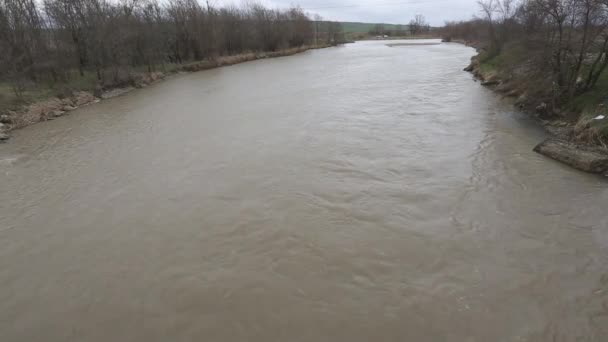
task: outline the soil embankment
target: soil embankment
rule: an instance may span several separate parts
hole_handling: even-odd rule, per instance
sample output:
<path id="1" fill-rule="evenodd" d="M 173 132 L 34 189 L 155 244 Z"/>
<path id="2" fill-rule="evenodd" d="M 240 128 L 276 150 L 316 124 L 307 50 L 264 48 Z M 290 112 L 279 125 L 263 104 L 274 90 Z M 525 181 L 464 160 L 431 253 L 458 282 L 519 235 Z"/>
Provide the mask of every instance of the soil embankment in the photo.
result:
<path id="1" fill-rule="evenodd" d="M 141 88 L 155 83 L 173 74 L 183 72 L 194 72 L 232 65 L 260 59 L 274 58 L 294 55 L 308 50 L 326 48 L 332 45 L 322 45 L 318 46 L 306 46 L 271 52 L 248 53 L 230 56 L 224 56 L 213 59 L 189 63 L 179 66 L 174 72 L 157 72 L 135 73 L 129 75 L 129 84 L 116 87 L 98 88 L 93 91 L 83 90 L 74 90 L 68 96 L 53 97 L 26 105 L 17 110 L 7 110 L 0 113 L 0 142 L 6 142 L 10 137 L 9 132 L 39 122 L 51 120 L 65 115 L 74 109 L 127 93 L 137 88 Z"/>
<path id="2" fill-rule="evenodd" d="M 473 57 L 470 64 L 464 70 L 473 74 L 482 85 L 490 88 L 506 97 L 514 98 L 516 106 L 520 109 L 532 114 L 544 126 L 551 136 L 536 146 L 534 151 L 578 169 L 587 172 L 608 175 L 608 151 L 597 134 L 593 133 L 592 122 L 582 123 L 581 113 L 569 113 L 558 108 L 553 108 L 546 103 L 531 95 L 531 88 L 539 86 L 532 80 L 522 81 L 522 75 L 526 74 L 525 66 L 523 66 L 508 76 L 495 67 L 490 67 L 482 62 L 480 57 L 483 52 L 481 45 L 473 42 L 453 41 L 476 48 L 480 54 Z M 513 73 L 520 73 L 519 79 L 513 78 Z"/>

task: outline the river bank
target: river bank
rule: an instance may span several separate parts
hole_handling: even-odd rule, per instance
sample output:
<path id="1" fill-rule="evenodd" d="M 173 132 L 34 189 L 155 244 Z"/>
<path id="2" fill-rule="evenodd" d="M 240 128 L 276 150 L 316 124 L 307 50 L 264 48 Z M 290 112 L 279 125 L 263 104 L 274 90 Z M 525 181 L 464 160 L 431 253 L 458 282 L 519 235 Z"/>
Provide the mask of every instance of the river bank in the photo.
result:
<path id="1" fill-rule="evenodd" d="M 368 342 L 373 341 L 608 341 L 608 260 L 608 218 L 604 204 L 608 201 L 605 180 L 554 163 L 530 150 L 544 132 L 462 71 L 474 51 L 457 44 L 391 49 L 382 41 L 360 43 L 293 56 L 172 77 L 147 88 L 79 109 L 74 115 L 15 131 L 11 143 L 0 146 L 0 329 L 2 341 L 87 342 L 130 341 L 326 341 Z"/>
<path id="2" fill-rule="evenodd" d="M 129 73 L 128 78 L 118 84 L 102 87 L 98 86 L 94 89 L 74 89 L 65 94 L 49 97 L 26 104 L 16 109 L 0 109 L 0 143 L 9 140 L 11 131 L 41 122 L 51 120 L 66 115 L 75 109 L 128 93 L 132 90 L 149 86 L 173 75 L 183 73 L 200 71 L 238 64 L 261 59 L 274 58 L 290 56 L 310 50 L 330 47 L 333 45 L 319 45 L 315 46 L 305 46 L 271 52 L 253 52 L 229 56 L 223 56 L 213 59 L 186 63 L 168 71 L 142 72 Z"/>
<path id="3" fill-rule="evenodd" d="M 378 36 L 370 35 L 372 36 L 368 36 L 360 38 L 354 39 L 354 41 L 383 41 L 406 40 L 424 40 L 435 39 L 439 39 L 441 38 L 435 35 L 417 36 L 408 36 L 410 35 L 402 36 L 388 36 L 386 37 L 382 36 Z"/>
<path id="4" fill-rule="evenodd" d="M 546 82 L 532 79 L 531 64 L 523 63 L 515 66 L 513 62 L 508 67 L 502 66 L 501 55 L 488 59 L 483 58 L 485 51 L 482 43 L 457 40 L 451 41 L 475 48 L 478 54 L 472 58 L 470 63 L 464 70 L 473 74 L 481 84 L 506 97 L 514 100 L 515 106 L 534 117 L 545 129 L 551 136 L 534 147 L 534 151 L 583 171 L 608 176 L 608 150 L 605 143 L 604 120 L 607 116 L 603 115 L 605 106 L 600 100 L 583 98 L 573 100 L 581 102 L 585 101 L 590 103 L 578 107 L 573 104 L 568 104 L 561 107 L 549 103 L 542 95 L 547 89 L 541 89 Z"/>

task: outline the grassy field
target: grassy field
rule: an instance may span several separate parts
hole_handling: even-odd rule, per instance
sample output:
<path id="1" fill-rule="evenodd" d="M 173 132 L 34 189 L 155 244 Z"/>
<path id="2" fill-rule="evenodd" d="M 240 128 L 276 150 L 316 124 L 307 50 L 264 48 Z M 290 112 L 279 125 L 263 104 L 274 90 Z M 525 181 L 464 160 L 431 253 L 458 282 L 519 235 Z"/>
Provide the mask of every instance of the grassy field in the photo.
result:
<path id="1" fill-rule="evenodd" d="M 394 24 L 371 23 L 351 22 L 341 22 L 342 26 L 345 33 L 367 33 L 371 30 L 375 28 L 376 25 L 384 25 L 385 30 L 396 30 L 398 25 Z M 402 25 L 402 29 L 405 30 L 407 29 L 407 25 Z"/>

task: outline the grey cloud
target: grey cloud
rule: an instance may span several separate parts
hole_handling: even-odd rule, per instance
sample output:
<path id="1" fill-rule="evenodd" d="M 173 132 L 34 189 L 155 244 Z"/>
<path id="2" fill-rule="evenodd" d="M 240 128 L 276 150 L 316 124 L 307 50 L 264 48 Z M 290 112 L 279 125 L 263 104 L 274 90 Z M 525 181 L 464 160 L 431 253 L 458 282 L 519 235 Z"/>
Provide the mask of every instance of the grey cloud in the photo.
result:
<path id="1" fill-rule="evenodd" d="M 423 14 L 432 25 L 441 25 L 447 20 L 464 20 L 469 19 L 478 12 L 476 0 L 382 0 L 375 1 L 366 0 L 258 0 L 271 7 L 285 8 L 294 5 L 298 5 L 310 13 L 316 13 L 329 20 L 371 22 L 378 22 L 404 24 L 408 22 L 417 14 Z M 218 4 L 235 3 L 229 0 L 217 0 Z"/>

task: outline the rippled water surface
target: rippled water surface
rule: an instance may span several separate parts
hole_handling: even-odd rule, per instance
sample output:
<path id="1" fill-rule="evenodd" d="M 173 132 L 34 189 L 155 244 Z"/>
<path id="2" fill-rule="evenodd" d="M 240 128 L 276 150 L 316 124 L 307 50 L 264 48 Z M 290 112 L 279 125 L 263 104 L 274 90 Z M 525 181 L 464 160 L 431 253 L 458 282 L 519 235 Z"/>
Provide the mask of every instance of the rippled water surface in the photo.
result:
<path id="1" fill-rule="evenodd" d="M 608 341 L 608 183 L 603 179 L 575 171 L 531 152 L 544 133 L 530 120 L 461 71 L 475 51 L 456 44 L 387 47 L 384 42 L 366 42 L 179 76 L 133 93 L 74 111 L 70 116 L 18 130 L 10 142 L 0 146 L 0 341 L 463 341 Z"/>

